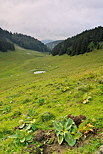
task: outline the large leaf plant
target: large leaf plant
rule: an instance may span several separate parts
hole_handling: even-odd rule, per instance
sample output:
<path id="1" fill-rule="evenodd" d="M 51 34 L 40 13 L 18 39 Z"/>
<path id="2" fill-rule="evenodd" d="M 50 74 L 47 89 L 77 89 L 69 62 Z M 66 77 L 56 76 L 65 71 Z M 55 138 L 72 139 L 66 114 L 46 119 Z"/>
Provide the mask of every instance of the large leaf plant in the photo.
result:
<path id="1" fill-rule="evenodd" d="M 64 121 L 60 122 L 58 122 L 54 121 L 54 127 L 56 131 L 56 134 L 58 138 L 58 143 L 61 144 L 63 144 L 61 143 L 65 140 L 68 144 L 68 145 L 73 146 L 76 144 L 76 140 L 80 138 L 82 134 L 80 133 L 78 129 L 73 120 L 69 118 L 70 119 L 65 119 Z"/>

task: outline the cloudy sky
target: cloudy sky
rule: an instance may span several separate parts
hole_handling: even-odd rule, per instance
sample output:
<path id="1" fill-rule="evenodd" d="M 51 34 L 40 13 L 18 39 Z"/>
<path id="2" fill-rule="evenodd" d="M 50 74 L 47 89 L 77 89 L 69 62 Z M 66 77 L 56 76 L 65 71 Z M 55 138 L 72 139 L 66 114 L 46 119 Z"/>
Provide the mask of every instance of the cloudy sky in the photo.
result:
<path id="1" fill-rule="evenodd" d="M 56 40 L 60 39 L 64 39 L 70 36 L 72 36 L 83 31 L 83 30 L 92 28 L 100 25 L 103 26 L 103 0 L 0 0 L 0 27 L 4 29 L 6 29 L 13 32 L 18 32 L 30 35 L 41 40 L 47 39 Z"/>

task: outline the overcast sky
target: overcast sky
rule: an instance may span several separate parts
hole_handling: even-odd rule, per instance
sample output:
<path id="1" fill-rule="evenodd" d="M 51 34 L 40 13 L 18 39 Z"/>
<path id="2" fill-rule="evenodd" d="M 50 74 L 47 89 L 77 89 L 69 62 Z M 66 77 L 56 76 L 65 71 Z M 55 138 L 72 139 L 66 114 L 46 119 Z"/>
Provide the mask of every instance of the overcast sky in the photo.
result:
<path id="1" fill-rule="evenodd" d="M 33 36 L 38 39 L 42 40 L 47 39 L 55 40 L 64 39 L 68 37 L 72 36 L 83 31 L 84 30 L 88 29 L 93 28 L 100 25 L 103 26 L 103 0 L 0 0 L 0 27 L 4 29 L 6 29 L 13 32 L 18 32 L 26 34 Z"/>

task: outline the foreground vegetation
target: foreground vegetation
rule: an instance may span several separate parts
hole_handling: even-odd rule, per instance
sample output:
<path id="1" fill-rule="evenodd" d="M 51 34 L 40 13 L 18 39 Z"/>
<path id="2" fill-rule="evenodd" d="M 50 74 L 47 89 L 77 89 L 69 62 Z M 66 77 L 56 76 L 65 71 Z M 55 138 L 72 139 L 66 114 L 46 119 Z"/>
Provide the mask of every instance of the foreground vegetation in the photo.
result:
<path id="1" fill-rule="evenodd" d="M 93 153 L 97 151 L 102 143 L 103 117 L 103 54 L 103 50 L 96 51 L 82 55 L 70 57 L 66 55 L 53 57 L 46 53 L 42 53 L 21 49 L 23 48 L 16 47 L 16 51 L 14 53 L 13 51 L 4 53 L 0 52 L 0 118 L 1 123 L 0 128 L 0 150 L 1 154 L 15 153 L 15 152 L 23 154 L 36 153 L 38 149 L 40 151 L 37 153 L 48 153 L 52 152 L 56 153 L 73 154 L 82 154 Z M 65 142 L 60 145 L 55 141 L 56 136 L 54 136 L 55 132 L 54 133 L 55 128 L 53 124 L 53 120 L 57 121 L 61 121 L 66 118 L 69 114 L 76 116 L 82 115 L 86 116 L 87 121 L 84 121 L 85 124 L 92 124 L 96 131 L 95 134 L 85 136 L 82 140 L 77 142 L 72 148 L 65 143 Z M 39 70 L 43 70 L 47 73 L 39 74 L 34 74 L 34 72 Z M 44 139 L 38 139 L 38 135 L 45 134 Z M 26 137 L 21 139 L 21 133 L 21 129 L 25 136 Z M 82 123 L 78 129 L 83 129 L 83 123 Z M 28 129 L 30 134 L 28 135 L 27 133 Z M 50 145 L 48 150 L 47 145 Z M 44 149 L 49 151 L 43 151 Z"/>

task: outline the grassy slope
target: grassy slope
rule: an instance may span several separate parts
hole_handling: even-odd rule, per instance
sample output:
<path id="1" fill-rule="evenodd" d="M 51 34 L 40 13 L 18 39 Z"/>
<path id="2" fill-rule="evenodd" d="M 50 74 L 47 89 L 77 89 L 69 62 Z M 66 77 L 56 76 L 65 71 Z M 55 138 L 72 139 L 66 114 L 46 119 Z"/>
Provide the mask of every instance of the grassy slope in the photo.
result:
<path id="1" fill-rule="evenodd" d="M 22 147 L 15 147 L 12 142 L 7 136 L 13 133 L 14 127 L 18 126 L 18 121 L 25 118 L 25 116 L 28 112 L 28 110 L 32 108 L 35 113 L 32 117 L 37 119 L 38 127 L 44 129 L 51 129 L 50 125 L 52 124 L 52 119 L 44 124 L 41 120 L 41 116 L 46 112 L 50 112 L 55 116 L 57 120 L 69 114 L 78 115 L 83 114 L 89 119 L 95 119 L 99 120 L 97 128 L 103 128 L 103 122 L 102 124 L 103 118 L 103 96 L 102 98 L 103 90 L 103 84 L 100 82 L 103 81 L 103 50 L 93 52 L 82 55 L 71 57 L 66 55 L 53 57 L 49 55 L 32 51 L 26 50 L 19 48 L 14 52 L 0 53 L 0 120 L 2 125 L 0 125 L 0 134 L 1 140 L 0 149 L 1 153 L 6 153 L 5 150 L 8 153 L 17 152 L 21 151 Z M 94 139 L 95 141 L 91 140 L 91 147 L 88 143 L 84 146 L 74 150 L 67 152 L 68 153 L 85 153 L 89 152 L 94 153 L 94 151 L 98 146 L 98 139 Z M 86 94 L 90 95 L 93 99 L 87 104 L 83 104 L 83 96 Z M 32 70 L 46 70 L 46 73 L 34 75 Z M 43 105 L 39 105 L 38 101 L 41 99 L 45 99 L 45 103 Z M 21 113 L 21 115 L 15 117 L 15 113 L 19 110 Z M 11 100 L 14 103 L 10 103 Z"/>

